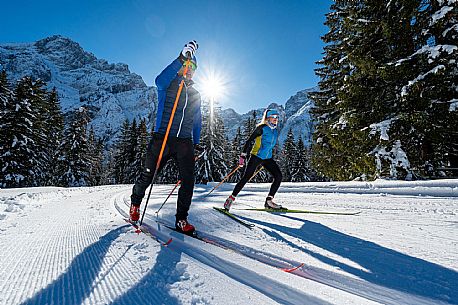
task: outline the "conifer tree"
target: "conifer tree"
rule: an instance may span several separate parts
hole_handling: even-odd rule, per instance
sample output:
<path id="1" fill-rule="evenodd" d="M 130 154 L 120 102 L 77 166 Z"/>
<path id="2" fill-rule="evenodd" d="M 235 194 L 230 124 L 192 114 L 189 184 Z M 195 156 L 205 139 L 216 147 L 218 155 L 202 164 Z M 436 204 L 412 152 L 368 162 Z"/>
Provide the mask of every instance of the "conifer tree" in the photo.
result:
<path id="1" fill-rule="evenodd" d="M 88 151 L 87 126 L 89 120 L 86 111 L 83 107 L 81 107 L 74 112 L 72 120 L 69 127 L 66 129 L 64 139 L 62 146 L 63 156 L 60 157 L 59 164 L 59 170 L 60 176 L 59 181 L 59 185 L 68 187 L 77 186 L 86 186 L 90 184 L 89 180 L 91 163 L 88 157 L 89 152 Z"/>
<path id="2" fill-rule="evenodd" d="M 229 168 L 225 159 L 225 152 L 228 147 L 226 140 L 225 133 L 224 124 L 220 114 L 220 108 L 214 106 L 213 116 L 210 114 L 208 101 L 202 104 L 203 111 L 202 126 L 201 144 L 205 151 L 204 155 L 196 162 L 196 176 L 195 174 L 196 183 L 201 183 L 205 184 L 211 181 L 220 181 L 228 174 Z"/>
<path id="3" fill-rule="evenodd" d="M 174 158 L 170 158 L 166 163 L 161 170 L 158 175 L 158 179 L 157 179 L 159 183 L 172 184 L 176 183 L 180 178 L 179 175 L 178 167 L 175 159 Z"/>
<path id="4" fill-rule="evenodd" d="M 101 185 L 103 177 L 103 150 L 104 146 L 102 140 L 96 137 L 93 127 L 91 127 L 88 138 L 88 159 L 90 163 L 89 172 L 89 185 L 94 186 Z"/>
<path id="5" fill-rule="evenodd" d="M 34 171 L 35 177 L 34 179 L 37 186 L 42 185 L 46 185 L 49 175 L 51 160 L 51 152 L 48 145 L 49 143 L 49 138 L 51 130 L 50 122 L 48 122 L 49 116 L 49 108 L 50 106 L 48 98 L 48 93 L 45 88 L 46 84 L 38 78 L 36 81 L 31 81 L 30 86 L 31 86 L 30 95 L 32 103 L 32 109 L 34 113 L 35 120 L 33 123 L 33 129 L 36 146 L 34 153 L 36 155 L 37 165 Z"/>
<path id="6" fill-rule="evenodd" d="M 14 94 L 14 99 L 7 108 L 4 114 L 2 125 L 6 127 L 7 131 L 4 142 L 5 141 L 2 170 L 4 175 L 2 184 L 6 187 L 13 187 L 36 186 L 41 184 L 45 175 L 44 169 L 45 164 L 44 160 L 45 156 L 43 144 L 44 140 L 41 133 L 37 128 L 41 124 L 40 119 L 37 115 L 43 96 L 42 83 L 33 81 L 30 77 L 25 77 L 18 81 Z"/>
<path id="7" fill-rule="evenodd" d="M 226 158 L 229 168 L 231 169 L 235 168 L 238 164 L 239 158 L 242 151 L 243 145 L 243 141 L 242 137 L 241 128 L 239 127 L 238 126 L 236 134 L 229 149 L 228 150 L 229 153 L 227 159 Z M 229 178 L 229 182 L 237 183 L 241 178 L 243 174 L 243 169 L 240 169 Z"/>
<path id="8" fill-rule="evenodd" d="M 2 119 L 6 112 L 7 107 L 9 103 L 12 99 L 13 97 L 13 93 L 11 89 L 10 90 L 10 85 L 7 78 L 7 74 L 5 70 L 0 71 L 0 119 Z"/>
<path id="9" fill-rule="evenodd" d="M 312 171 L 310 167 L 310 161 L 308 152 L 304 145 L 303 141 L 300 136 L 296 145 L 296 153 L 291 171 L 291 177 L 290 182 L 301 182 L 310 181 L 312 177 Z"/>
<path id="10" fill-rule="evenodd" d="M 57 168 L 58 160 L 62 153 L 59 148 L 63 138 L 64 124 L 64 120 L 63 115 L 60 108 L 60 104 L 57 93 L 56 88 L 52 88 L 54 89 L 48 93 L 47 100 L 47 110 L 44 114 L 44 121 L 46 125 L 47 141 L 47 153 L 49 161 L 47 168 L 48 168 L 46 182 L 47 185 L 53 185 L 57 184 L 57 180 L 55 175 L 58 170 Z"/>
<path id="11" fill-rule="evenodd" d="M 396 67 L 407 69 L 415 64 L 418 68 L 413 70 L 403 82 L 403 86 L 399 89 L 403 108 L 410 110 L 407 115 L 401 116 L 397 123 L 405 136 L 403 140 L 403 146 L 407 152 L 411 166 L 416 169 L 422 174 L 429 175 L 442 176 L 453 173 L 441 172 L 440 168 L 449 167 L 458 168 L 458 141 L 456 141 L 458 113 L 457 109 L 458 93 L 456 89 L 458 85 L 458 66 L 456 62 L 458 55 L 458 7 L 450 1 L 438 1 L 432 0 L 423 2 L 418 14 L 415 25 L 418 33 L 416 42 L 417 46 L 409 55 L 396 61 Z"/>
<path id="12" fill-rule="evenodd" d="M 11 146 L 14 133 L 13 127 L 14 125 L 14 119 L 13 115 L 14 111 L 14 94 L 10 87 L 8 81 L 6 72 L 3 70 L 0 74 L 0 135 L 1 133 L 0 142 L 0 187 L 7 187 L 7 182 L 6 177 L 9 173 L 7 171 L 10 166 L 8 162 L 10 162 L 12 156 L 11 153 Z"/>
<path id="13" fill-rule="evenodd" d="M 114 177 L 117 184 L 123 184 L 126 178 L 127 169 L 129 165 L 129 159 L 132 154 L 130 150 L 132 146 L 131 145 L 131 127 L 129 121 L 126 119 L 122 125 L 120 135 L 118 139 L 114 145 L 114 155 L 113 159 L 114 165 L 113 164 L 114 172 Z"/>
<path id="14" fill-rule="evenodd" d="M 101 184 L 106 185 L 106 184 L 110 185 L 116 183 L 115 174 L 115 161 L 114 163 L 115 150 L 116 149 L 112 148 L 106 153 L 106 166 L 105 166 L 103 171 L 102 172 Z"/>
<path id="15" fill-rule="evenodd" d="M 135 182 L 137 171 L 141 164 L 141 160 L 135 158 L 142 153 L 138 151 L 139 148 L 138 143 L 138 136 L 139 136 L 137 124 L 135 118 L 130 127 L 128 135 L 128 139 L 126 147 L 125 155 L 127 158 L 127 165 L 125 170 L 123 183 L 130 184 Z"/>
<path id="16" fill-rule="evenodd" d="M 315 107 L 312 112 L 318 123 L 315 130 L 313 150 L 313 160 L 316 168 L 325 175 L 336 178 L 341 174 L 334 169 L 338 168 L 345 160 L 346 156 L 335 147 L 334 142 L 339 139 L 338 135 L 334 128 L 339 121 L 339 119 L 342 114 L 338 106 L 339 102 L 338 92 L 344 85 L 344 81 L 351 68 L 351 64 L 348 57 L 346 38 L 348 34 L 348 30 L 344 25 L 344 21 L 348 19 L 352 6 L 348 1 L 340 0 L 336 0 L 331 6 L 331 10 L 326 16 L 326 24 L 330 31 L 321 38 L 326 44 L 324 48 L 324 58 L 318 62 L 321 66 L 315 70 L 320 79 L 318 92 L 312 92 L 311 97 L 315 103 Z"/>
<path id="17" fill-rule="evenodd" d="M 243 142 L 247 140 L 256 127 L 258 123 L 256 119 L 256 110 L 252 111 L 251 116 L 246 120 L 244 124 L 243 135 Z"/>
<path id="18" fill-rule="evenodd" d="M 140 175 L 144 168 L 145 167 L 146 149 L 149 135 L 147 129 L 146 120 L 142 119 L 138 127 L 137 132 L 137 136 L 135 152 L 136 154 L 135 158 L 134 171 L 134 179 Z"/>
<path id="19" fill-rule="evenodd" d="M 452 135 L 455 127 L 441 129 L 439 133 L 433 126 L 449 126 L 453 116 L 443 110 L 448 107 L 439 104 L 453 104 L 454 97 L 444 92 L 453 92 L 454 71 L 453 65 L 442 65 L 449 72 L 451 82 L 443 86 L 444 90 L 433 90 L 434 82 L 431 82 L 434 77 L 441 78 L 434 69 L 442 70 L 440 63 L 436 64 L 424 56 L 426 50 L 431 50 L 431 44 L 435 44 L 434 39 L 421 37 L 431 31 L 423 26 L 425 20 L 439 20 L 443 14 L 431 14 L 434 4 L 446 5 L 447 1 L 383 1 L 336 1 L 331 8 L 332 12 L 327 15 L 327 24 L 331 31 L 322 38 L 326 42 L 325 55 L 317 72 L 320 77 L 320 92 L 312 94 L 316 107 L 314 111 L 315 118 L 319 121 L 315 134 L 313 149 L 313 161 L 319 171 L 334 179 L 353 179 L 361 176 L 374 177 L 386 171 L 380 170 L 379 166 L 390 168 L 397 166 L 388 162 L 396 162 L 405 154 L 408 162 L 402 162 L 407 166 L 397 178 L 406 178 L 412 175 L 412 169 L 419 169 L 425 161 L 424 155 L 433 155 L 440 150 L 434 148 L 434 135 Z M 454 26 L 445 27 L 441 25 L 442 35 L 453 32 Z M 445 155 L 453 150 L 451 143 L 441 154 Z M 440 12 L 453 14 L 454 10 L 450 7 Z M 398 157 L 388 156 L 392 151 L 398 151 Z M 442 109 L 435 120 L 434 109 Z M 436 142 L 446 143 L 447 139 L 443 138 Z M 420 146 L 422 151 L 431 153 L 417 153 Z M 453 17 L 444 19 L 453 21 Z M 422 82 L 428 85 L 422 87 Z"/>
<path id="20" fill-rule="evenodd" d="M 294 136 L 291 129 L 288 132 L 287 137 L 284 142 L 282 151 L 281 156 L 281 166 L 283 177 L 283 181 L 291 181 L 291 178 L 293 170 L 295 160 L 298 152 L 297 151 Z"/>

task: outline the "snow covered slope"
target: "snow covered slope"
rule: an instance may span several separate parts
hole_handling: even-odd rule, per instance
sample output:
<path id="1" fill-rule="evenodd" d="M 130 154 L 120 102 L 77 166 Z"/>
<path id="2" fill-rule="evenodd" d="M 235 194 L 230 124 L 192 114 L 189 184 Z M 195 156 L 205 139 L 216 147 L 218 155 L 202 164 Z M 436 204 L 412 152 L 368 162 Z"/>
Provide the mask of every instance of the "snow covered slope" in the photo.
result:
<path id="1" fill-rule="evenodd" d="M 144 221 L 156 238 L 137 233 L 121 218 L 127 211 L 131 185 L 108 186 L 87 188 L 34 188 L 1 190 L 0 198 L 0 304 L 378 304 L 458 304 L 458 184 L 455 179 L 417 182 L 390 181 L 330 183 L 284 183 L 275 199 L 290 208 L 317 211 L 362 211 L 358 216 L 307 214 L 274 214 L 241 210 L 250 207 L 260 207 L 269 188 L 269 184 L 249 184 L 241 193 L 231 212 L 256 226 L 250 230 L 213 210 L 211 206 L 220 206 L 233 187 L 232 183 L 224 185 L 209 197 L 203 197 L 213 185 L 197 185 L 189 219 L 210 240 L 226 245 L 226 249 L 179 234 L 155 222 L 155 212 L 173 186 L 169 185 L 155 186 Z M 160 213 L 160 219 L 171 222 L 174 217 L 176 199 L 174 195 Z M 170 245 L 162 245 L 172 238 Z M 296 270 L 284 270 L 299 266 Z"/>
<path id="2" fill-rule="evenodd" d="M 127 118 L 131 121 L 135 118 L 139 119 L 146 118 L 150 126 L 157 103 L 157 94 L 155 88 L 146 86 L 140 75 L 130 72 L 126 64 L 109 64 L 106 60 L 98 59 L 92 54 L 83 50 L 79 44 L 67 38 L 60 36 L 52 36 L 33 43 L 11 44 L 0 44 L 0 61 L 2 68 L 6 70 L 11 81 L 15 81 L 24 76 L 31 75 L 35 78 L 39 78 L 46 82 L 49 88 L 57 87 L 63 112 L 67 113 L 82 106 L 86 106 L 93 121 L 91 122 L 98 136 L 105 138 L 110 142 L 119 131 L 123 121 Z"/>

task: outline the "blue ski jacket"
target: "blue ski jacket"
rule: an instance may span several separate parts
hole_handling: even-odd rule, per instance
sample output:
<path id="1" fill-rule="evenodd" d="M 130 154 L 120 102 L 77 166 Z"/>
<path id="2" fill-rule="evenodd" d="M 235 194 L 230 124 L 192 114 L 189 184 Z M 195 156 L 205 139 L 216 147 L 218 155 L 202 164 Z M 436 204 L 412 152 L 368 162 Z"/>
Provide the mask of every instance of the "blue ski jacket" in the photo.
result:
<path id="1" fill-rule="evenodd" d="M 192 139 L 194 144 L 200 143 L 201 123 L 201 98 L 199 93 L 193 86 L 194 82 L 185 78 L 183 88 L 179 98 L 178 103 L 171 127 L 169 135 L 177 138 Z M 156 118 L 155 132 L 161 134 L 165 134 L 172 111 L 180 83 L 183 77 L 176 74 L 183 65 L 178 57 L 157 76 L 155 81 L 158 91 L 158 106 Z"/>
<path id="2" fill-rule="evenodd" d="M 265 124 L 259 124 L 250 136 L 243 148 L 243 152 L 247 154 L 249 147 L 254 140 L 255 142 L 251 150 L 251 154 L 256 156 L 264 160 L 272 158 L 272 152 L 277 142 L 278 136 L 278 131 L 275 127 L 274 130 Z"/>

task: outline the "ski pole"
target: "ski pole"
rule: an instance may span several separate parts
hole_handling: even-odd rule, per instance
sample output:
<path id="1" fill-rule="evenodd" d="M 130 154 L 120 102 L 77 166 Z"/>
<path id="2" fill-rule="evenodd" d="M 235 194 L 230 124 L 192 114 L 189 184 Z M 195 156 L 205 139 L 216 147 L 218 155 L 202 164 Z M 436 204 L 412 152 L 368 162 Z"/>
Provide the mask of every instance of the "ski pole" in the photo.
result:
<path id="1" fill-rule="evenodd" d="M 160 207 L 155 213 L 156 213 L 156 216 L 158 216 L 158 214 L 167 201 L 173 193 L 177 187 L 181 184 L 181 180 L 182 179 L 178 180 L 174 187 L 168 195 L 167 197 Z M 195 157 L 195 161 L 199 160 L 200 158 L 206 151 L 205 151 L 201 153 L 201 155 Z"/>
<path id="2" fill-rule="evenodd" d="M 153 177 L 151 183 L 148 195 L 143 213 L 140 222 L 140 226 L 141 226 L 144 218 L 151 193 L 153 185 L 156 179 L 162 158 L 168 138 L 169 133 L 173 122 L 173 120 L 178 103 L 180 95 L 184 85 L 184 79 L 188 70 L 190 64 L 190 60 L 188 59 L 185 64 L 185 67 L 183 73 L 183 78 L 180 83 L 172 110 L 168 123 L 165 135 L 162 144 L 160 152 L 157 161 Z"/>
<path id="3" fill-rule="evenodd" d="M 250 182 L 258 173 L 264 169 L 264 167 L 262 166 L 258 169 L 257 170 L 251 177 L 248 182 Z"/>
<path id="4" fill-rule="evenodd" d="M 226 178 L 225 176 L 222 181 L 217 185 L 207 194 L 204 196 L 207 197 L 209 195 L 216 189 L 225 181 L 231 176 L 239 169 L 243 166 L 237 165 L 238 166 L 227 175 L 226 174 Z"/>
<path id="5" fill-rule="evenodd" d="M 162 208 L 173 193 L 177 187 L 181 184 L 181 179 L 177 181 L 177 182 L 162 204 L 159 209 L 155 212 L 157 217 L 159 212 Z"/>

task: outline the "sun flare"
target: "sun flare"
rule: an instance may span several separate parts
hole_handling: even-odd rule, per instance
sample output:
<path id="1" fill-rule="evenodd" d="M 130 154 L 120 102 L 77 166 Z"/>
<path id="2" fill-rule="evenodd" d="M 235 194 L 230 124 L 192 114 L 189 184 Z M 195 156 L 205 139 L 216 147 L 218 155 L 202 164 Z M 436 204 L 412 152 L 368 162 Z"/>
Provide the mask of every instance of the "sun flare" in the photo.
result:
<path id="1" fill-rule="evenodd" d="M 204 74 L 200 80 L 199 83 L 201 89 L 202 97 L 207 100 L 211 102 L 216 101 L 216 102 L 227 95 L 227 82 L 225 82 L 222 76 L 214 71 L 210 70 L 208 71 L 204 71 Z"/>

